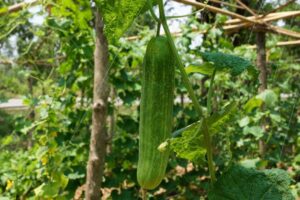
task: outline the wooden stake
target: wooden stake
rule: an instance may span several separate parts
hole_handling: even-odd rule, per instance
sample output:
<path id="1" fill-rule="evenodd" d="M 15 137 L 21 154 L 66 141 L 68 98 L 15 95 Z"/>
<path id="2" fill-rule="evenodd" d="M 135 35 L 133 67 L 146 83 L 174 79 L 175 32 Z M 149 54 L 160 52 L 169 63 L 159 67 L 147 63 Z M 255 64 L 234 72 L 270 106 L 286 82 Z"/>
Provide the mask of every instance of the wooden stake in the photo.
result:
<path id="1" fill-rule="evenodd" d="M 267 89 L 267 77 L 266 58 L 266 33 L 264 32 L 257 32 L 256 35 L 257 55 L 257 67 L 260 73 L 259 76 L 259 87 L 258 92 L 260 93 Z M 266 145 L 263 139 L 259 140 L 259 153 L 262 158 L 265 156 L 266 149 Z M 265 123 L 263 118 L 262 127 L 264 130 L 265 128 Z"/>

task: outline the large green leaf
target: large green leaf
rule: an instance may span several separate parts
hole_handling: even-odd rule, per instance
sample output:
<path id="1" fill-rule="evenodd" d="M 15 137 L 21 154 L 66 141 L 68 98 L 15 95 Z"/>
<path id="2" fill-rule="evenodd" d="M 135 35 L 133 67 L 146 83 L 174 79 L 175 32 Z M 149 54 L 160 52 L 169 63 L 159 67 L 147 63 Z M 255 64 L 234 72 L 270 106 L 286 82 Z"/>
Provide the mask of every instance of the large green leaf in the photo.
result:
<path id="1" fill-rule="evenodd" d="M 223 53 L 219 52 L 202 52 L 201 55 L 204 61 L 207 62 L 213 63 L 215 68 L 220 71 L 227 70 L 229 70 L 231 74 L 236 75 L 240 74 L 241 73 L 245 70 L 252 66 L 251 62 L 247 60 L 237 56 Z"/>
<path id="2" fill-rule="evenodd" d="M 205 157 L 206 151 L 203 136 L 199 130 L 201 122 L 195 122 L 188 127 L 182 132 L 182 136 L 180 137 L 175 138 L 171 139 L 171 149 L 176 152 L 177 156 L 191 161 L 199 163 L 199 162 L 203 162 Z"/>
<path id="3" fill-rule="evenodd" d="M 179 137 L 171 139 L 171 149 L 176 152 L 177 156 L 198 163 L 204 161 L 205 159 L 206 150 L 204 141 L 203 132 L 204 127 L 202 121 L 198 121 L 174 133 L 177 135 L 181 133 L 183 134 Z M 229 104 L 220 112 L 215 113 L 211 116 L 206 119 L 208 130 L 211 135 L 218 133 L 227 123 L 231 121 L 232 118 L 236 112 L 236 103 L 234 102 Z"/>
<path id="4" fill-rule="evenodd" d="M 209 192 L 208 196 L 210 200 L 293 200 L 295 199 L 289 189 L 291 179 L 285 171 L 279 169 L 275 169 L 259 171 L 254 169 L 250 169 L 237 165 L 232 167 L 220 177 Z"/>
<path id="5" fill-rule="evenodd" d="M 136 17 L 141 14 L 147 11 L 148 7 L 147 0 L 129 0 L 131 1 L 125 0 L 98 0 L 96 5 L 100 8 L 103 15 L 105 26 L 105 34 L 110 42 L 113 43 L 117 41 L 124 33 L 130 26 Z M 156 1 L 152 0 L 152 4 L 155 5 Z"/>

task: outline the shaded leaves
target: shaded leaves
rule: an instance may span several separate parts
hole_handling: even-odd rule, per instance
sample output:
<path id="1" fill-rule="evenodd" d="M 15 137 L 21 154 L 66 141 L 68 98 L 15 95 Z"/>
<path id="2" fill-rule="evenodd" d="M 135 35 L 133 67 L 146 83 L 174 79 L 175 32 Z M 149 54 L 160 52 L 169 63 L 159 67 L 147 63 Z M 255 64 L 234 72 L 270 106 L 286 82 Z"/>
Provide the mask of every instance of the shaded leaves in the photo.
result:
<path id="1" fill-rule="evenodd" d="M 259 171 L 254 169 L 250 169 L 237 165 L 232 167 L 220 177 L 209 192 L 208 196 L 210 200 L 239 200 L 243 199 L 268 200 L 294 200 L 294 198 L 289 190 L 290 178 L 286 172 L 279 169 L 275 169 Z"/>

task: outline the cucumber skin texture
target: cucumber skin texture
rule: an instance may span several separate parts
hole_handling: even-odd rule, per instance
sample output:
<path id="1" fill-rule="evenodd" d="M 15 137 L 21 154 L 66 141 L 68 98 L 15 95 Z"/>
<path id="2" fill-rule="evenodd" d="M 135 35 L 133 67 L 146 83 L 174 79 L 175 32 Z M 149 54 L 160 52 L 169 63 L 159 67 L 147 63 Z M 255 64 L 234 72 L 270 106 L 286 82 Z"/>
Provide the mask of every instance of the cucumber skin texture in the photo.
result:
<path id="1" fill-rule="evenodd" d="M 148 45 L 144 59 L 143 66 L 141 103 L 140 110 L 139 139 L 139 155 L 137 173 L 137 180 L 141 187 L 145 189 L 153 189 L 159 185 L 164 177 L 169 156 L 169 149 L 162 153 L 157 149 L 159 145 L 171 136 L 173 117 L 173 105 L 175 81 L 175 60 L 168 41 L 166 37 L 159 36 L 151 39 Z"/>

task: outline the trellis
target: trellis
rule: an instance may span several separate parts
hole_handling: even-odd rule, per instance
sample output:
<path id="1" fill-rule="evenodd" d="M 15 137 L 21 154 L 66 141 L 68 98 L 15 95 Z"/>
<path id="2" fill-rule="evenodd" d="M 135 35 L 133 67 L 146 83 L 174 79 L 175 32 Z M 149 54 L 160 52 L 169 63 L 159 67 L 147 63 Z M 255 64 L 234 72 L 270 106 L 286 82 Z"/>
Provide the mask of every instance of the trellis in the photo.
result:
<path id="1" fill-rule="evenodd" d="M 300 11 L 295 11 L 276 13 L 279 10 L 296 1 L 295 0 L 291 0 L 269 12 L 261 15 L 259 15 L 254 11 L 242 2 L 240 0 L 236 0 L 237 4 L 242 7 L 249 12 L 253 16 L 247 17 L 243 16 L 236 13 L 209 5 L 193 0 L 174 0 L 174 1 L 185 4 L 193 6 L 197 8 L 206 9 L 212 12 L 221 14 L 229 16 L 235 19 L 233 19 L 226 21 L 223 27 L 225 31 L 236 32 L 242 28 L 249 28 L 256 32 L 257 61 L 257 67 L 260 72 L 259 76 L 259 80 L 260 84 L 258 91 L 261 92 L 265 91 L 267 88 L 267 73 L 266 40 L 266 34 L 267 32 L 279 34 L 299 39 L 300 37 L 300 33 L 286 29 L 281 27 L 275 26 L 269 23 L 270 22 L 277 20 L 299 16 L 300 16 Z M 260 154 L 263 158 L 267 147 L 266 146 L 263 140 L 259 140 L 259 148 Z M 281 46 L 289 44 L 293 44 L 295 45 L 300 43 L 298 39 L 297 41 L 287 41 L 279 43 Z M 262 121 L 262 128 L 267 132 L 268 119 L 264 118 Z"/>

